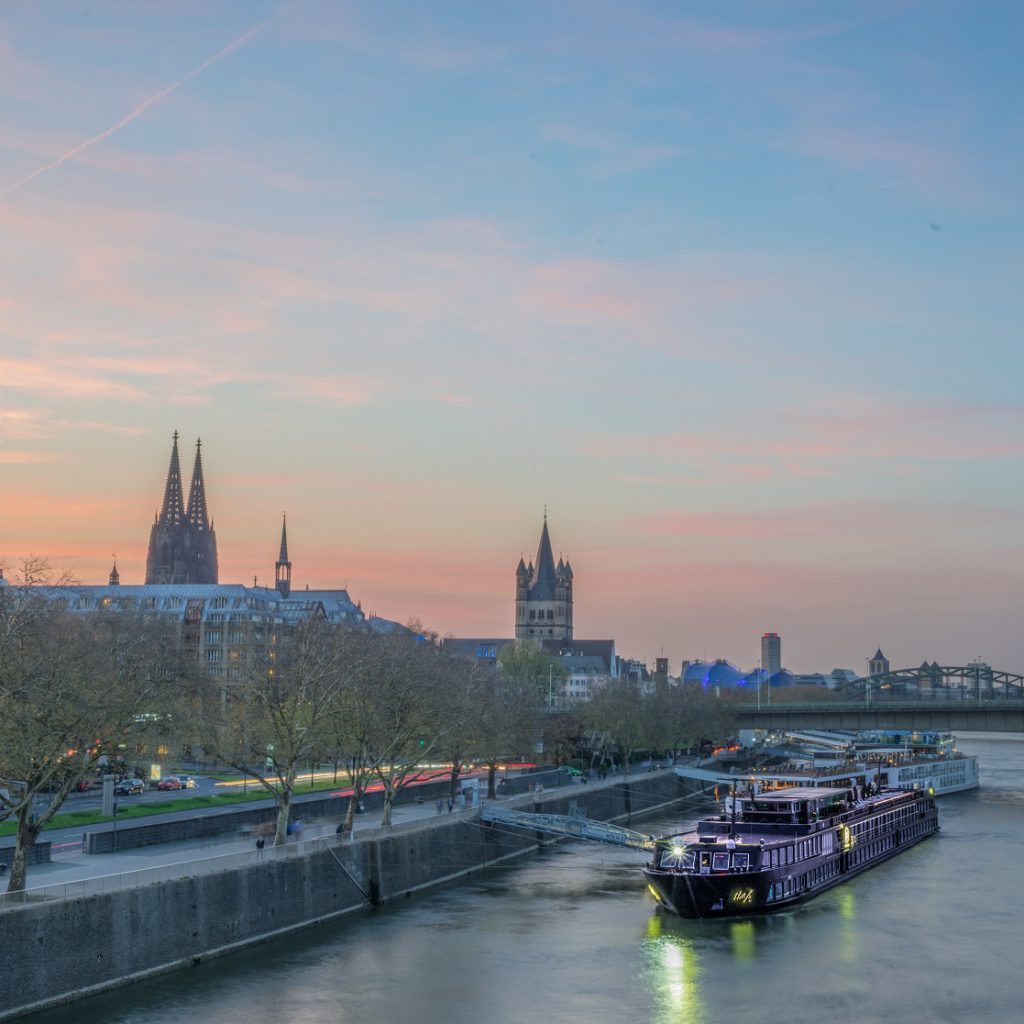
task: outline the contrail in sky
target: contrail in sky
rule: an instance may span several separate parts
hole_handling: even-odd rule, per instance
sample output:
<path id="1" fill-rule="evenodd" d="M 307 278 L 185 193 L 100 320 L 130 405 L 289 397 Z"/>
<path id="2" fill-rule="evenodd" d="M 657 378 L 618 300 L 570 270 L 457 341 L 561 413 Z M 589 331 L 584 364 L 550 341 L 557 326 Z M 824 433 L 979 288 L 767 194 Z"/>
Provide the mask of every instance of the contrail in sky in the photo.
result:
<path id="1" fill-rule="evenodd" d="M 0 197 L 7 195 L 41 175 L 60 166 L 86 150 L 110 137 L 137 119 L 151 107 L 161 101 L 223 59 L 247 44 L 257 35 L 296 6 L 301 0 L 286 5 L 270 17 L 251 28 L 173 83 L 144 100 L 134 109 L 115 124 L 98 134 L 80 143 L 51 161 L 37 168 L 19 180 L 0 190 Z"/>

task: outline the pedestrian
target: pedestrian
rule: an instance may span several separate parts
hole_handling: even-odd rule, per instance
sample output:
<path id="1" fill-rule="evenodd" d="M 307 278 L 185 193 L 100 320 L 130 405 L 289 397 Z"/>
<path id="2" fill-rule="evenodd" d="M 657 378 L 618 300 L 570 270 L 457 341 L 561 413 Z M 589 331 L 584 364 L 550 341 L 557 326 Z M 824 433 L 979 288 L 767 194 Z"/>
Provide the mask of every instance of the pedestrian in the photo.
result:
<path id="1" fill-rule="evenodd" d="M 256 848 L 258 851 L 262 851 L 265 845 L 265 841 L 262 835 L 256 840 Z"/>
<path id="2" fill-rule="evenodd" d="M 447 802 L 448 812 L 450 814 L 452 813 L 454 805 L 453 798 L 449 797 Z"/>
<path id="3" fill-rule="evenodd" d="M 438 797 L 436 804 L 437 815 L 441 815 L 443 810 L 444 804 L 443 797 Z"/>

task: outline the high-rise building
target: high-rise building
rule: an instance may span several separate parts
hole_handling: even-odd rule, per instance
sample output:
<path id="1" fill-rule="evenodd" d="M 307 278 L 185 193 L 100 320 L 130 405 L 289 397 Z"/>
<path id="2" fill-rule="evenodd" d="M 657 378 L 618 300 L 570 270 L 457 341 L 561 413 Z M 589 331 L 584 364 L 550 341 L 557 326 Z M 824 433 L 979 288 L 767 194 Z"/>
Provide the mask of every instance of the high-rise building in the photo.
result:
<path id="1" fill-rule="evenodd" d="M 776 632 L 762 634 L 761 643 L 761 667 L 770 676 L 779 672 L 782 666 L 781 657 L 781 638 Z"/>
<path id="2" fill-rule="evenodd" d="M 217 584 L 218 568 L 216 538 L 212 523 L 208 517 L 201 454 L 201 441 L 197 439 L 194 465 L 187 507 L 184 502 L 178 450 L 178 432 L 175 430 L 162 508 L 156 515 L 150 534 L 146 570 L 146 584 Z"/>
<path id="3" fill-rule="evenodd" d="M 555 565 L 545 513 L 536 561 L 527 566 L 521 557 L 516 570 L 515 639 L 527 639 L 572 641 L 573 637 L 573 571 L 567 559 L 564 563 L 561 557 Z"/>

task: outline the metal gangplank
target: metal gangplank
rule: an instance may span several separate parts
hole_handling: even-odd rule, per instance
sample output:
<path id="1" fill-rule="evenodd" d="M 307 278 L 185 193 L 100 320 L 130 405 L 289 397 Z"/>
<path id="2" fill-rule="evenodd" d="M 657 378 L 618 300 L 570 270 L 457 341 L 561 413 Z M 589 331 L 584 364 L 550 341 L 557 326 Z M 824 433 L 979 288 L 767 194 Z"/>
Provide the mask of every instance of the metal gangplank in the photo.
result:
<path id="1" fill-rule="evenodd" d="M 655 837 L 611 824 L 590 819 L 576 815 L 560 815 L 522 812 L 490 804 L 484 807 L 481 813 L 481 819 L 486 822 L 508 825 L 550 834 L 582 839 L 641 850 L 652 851 L 657 847 Z"/>

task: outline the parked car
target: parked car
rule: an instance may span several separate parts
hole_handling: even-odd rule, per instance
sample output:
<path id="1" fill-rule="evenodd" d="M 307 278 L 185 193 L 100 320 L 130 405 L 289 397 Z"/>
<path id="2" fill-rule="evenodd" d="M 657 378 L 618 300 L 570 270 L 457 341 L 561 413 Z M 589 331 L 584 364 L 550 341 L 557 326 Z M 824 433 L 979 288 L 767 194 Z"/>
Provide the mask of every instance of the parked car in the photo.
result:
<path id="1" fill-rule="evenodd" d="M 177 790 L 185 788 L 184 782 L 177 776 L 168 776 L 161 779 L 157 785 L 157 789 L 162 791 Z"/>
<path id="2" fill-rule="evenodd" d="M 92 787 L 90 779 L 82 779 L 73 786 L 75 792 L 86 792 L 90 791 Z"/>
<path id="3" fill-rule="evenodd" d="M 120 780 L 116 785 L 114 791 L 116 795 L 131 795 L 140 794 L 145 791 L 145 784 L 142 779 L 134 778 Z"/>

